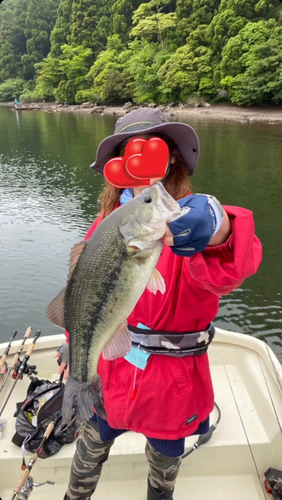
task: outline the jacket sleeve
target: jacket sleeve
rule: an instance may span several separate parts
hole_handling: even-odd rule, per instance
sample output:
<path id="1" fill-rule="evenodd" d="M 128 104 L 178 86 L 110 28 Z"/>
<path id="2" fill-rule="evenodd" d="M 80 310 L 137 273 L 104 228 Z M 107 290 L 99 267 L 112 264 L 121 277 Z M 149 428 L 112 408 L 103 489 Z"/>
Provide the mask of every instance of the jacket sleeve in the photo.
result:
<path id="1" fill-rule="evenodd" d="M 187 264 L 189 268 L 191 277 L 198 283 L 198 287 L 209 291 L 219 296 L 228 294 L 241 285 L 246 278 L 256 273 L 262 258 L 262 246 L 255 234 L 255 230 L 252 212 L 246 209 L 232 206 L 223 206 L 229 216 L 232 228 L 232 232 L 227 241 L 220 245 L 207 247 L 203 252 L 196 254 L 190 258 L 187 258 Z"/>
<path id="2" fill-rule="evenodd" d="M 97 227 L 102 221 L 101 217 L 99 216 L 93 223 L 90 227 L 88 231 L 85 236 L 84 241 L 87 241 L 92 235 Z"/>
<path id="3" fill-rule="evenodd" d="M 98 217 L 91 226 L 85 236 L 84 241 L 86 241 L 90 238 L 97 227 L 102 220 L 101 217 Z M 68 344 L 69 340 L 69 334 L 66 329 L 65 331 L 66 341 Z"/>

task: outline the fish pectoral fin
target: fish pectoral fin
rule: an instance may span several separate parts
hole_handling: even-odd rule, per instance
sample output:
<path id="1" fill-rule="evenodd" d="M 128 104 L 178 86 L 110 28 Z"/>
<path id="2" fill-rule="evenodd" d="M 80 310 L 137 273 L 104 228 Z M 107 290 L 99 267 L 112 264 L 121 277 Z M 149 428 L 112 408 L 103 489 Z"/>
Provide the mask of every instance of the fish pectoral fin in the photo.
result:
<path id="1" fill-rule="evenodd" d="M 147 288 L 149 291 L 155 294 L 159 291 L 163 294 L 165 293 L 166 289 L 166 285 L 163 277 L 157 269 L 155 269 L 152 274 L 148 283 Z"/>
<path id="2" fill-rule="evenodd" d="M 81 243 L 75 244 L 71 251 L 69 266 L 69 269 L 68 282 L 71 277 L 73 273 L 79 259 L 80 259 L 81 255 L 85 248 L 87 242 L 83 241 Z"/>
<path id="3" fill-rule="evenodd" d="M 125 320 L 118 328 L 112 337 L 107 343 L 104 347 L 102 352 L 104 360 L 112 360 L 123 357 L 131 351 L 132 345 L 130 335 L 127 327 L 127 323 Z"/>
<path id="4" fill-rule="evenodd" d="M 64 310 L 64 303 L 66 288 L 64 288 L 53 300 L 48 306 L 46 310 L 46 314 L 49 320 L 55 325 L 61 328 L 65 329 Z"/>

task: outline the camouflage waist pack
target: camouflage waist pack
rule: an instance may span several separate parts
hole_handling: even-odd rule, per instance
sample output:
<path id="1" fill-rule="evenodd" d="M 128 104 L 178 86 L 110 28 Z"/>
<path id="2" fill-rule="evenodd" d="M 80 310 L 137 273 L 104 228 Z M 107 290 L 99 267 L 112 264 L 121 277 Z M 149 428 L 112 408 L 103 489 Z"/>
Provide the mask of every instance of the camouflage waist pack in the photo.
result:
<path id="1" fill-rule="evenodd" d="M 43 435 L 49 423 L 53 421 L 56 422 L 54 430 L 48 439 L 44 444 L 40 458 L 46 458 L 53 455 L 59 451 L 63 444 L 70 443 L 74 441 L 76 437 L 76 432 L 74 414 L 74 410 L 70 425 L 63 425 L 62 420 L 62 404 L 65 386 L 61 381 L 51 382 L 47 380 L 41 380 L 33 377 L 27 392 L 27 398 L 22 402 L 17 404 L 17 409 L 14 415 L 16 418 L 16 432 L 11 441 L 19 447 L 24 446 L 25 450 L 29 451 L 34 454 L 43 439 Z"/>

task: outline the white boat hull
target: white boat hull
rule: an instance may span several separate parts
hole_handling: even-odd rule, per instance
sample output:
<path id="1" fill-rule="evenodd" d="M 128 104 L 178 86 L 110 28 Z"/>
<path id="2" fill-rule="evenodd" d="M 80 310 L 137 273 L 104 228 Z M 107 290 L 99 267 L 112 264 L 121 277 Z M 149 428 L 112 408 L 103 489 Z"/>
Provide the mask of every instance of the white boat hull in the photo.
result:
<path id="1" fill-rule="evenodd" d="M 282 368 L 278 360 L 265 343 L 249 336 L 217 329 L 215 339 L 209 349 L 209 354 L 216 401 L 222 412 L 220 424 L 209 442 L 183 460 L 174 495 L 175 500 L 263 500 L 271 498 L 264 490 L 264 472 L 270 467 L 282 469 L 282 379 Z M 144 453 L 145 439 L 143 435 L 129 432 L 116 439 L 108 461 L 104 466 L 102 476 L 94 496 L 98 500 L 106 499 L 125 500 L 146 500 L 147 462 Z M 0 500 L 10 500 L 14 489 L 21 475 L 22 451 L 10 442 L 15 430 L 15 420 L 13 416 L 17 402 L 24 399 L 29 381 L 25 379 L 17 383 L 16 388 L 2 416 L 7 422 L 0 445 Z M 48 479 L 56 482 L 55 486 L 45 485 L 32 491 L 31 497 L 37 500 L 62 499 L 66 489 L 75 443 L 64 446 L 56 455 L 44 460 L 38 460 L 31 474 L 35 481 L 40 483 Z M 55 351 L 64 339 L 63 334 L 39 338 L 32 356 L 32 363 L 37 365 L 40 378 L 56 380 L 58 367 L 54 355 Z M 12 380 L 7 382 L 5 389 L 0 396 L 0 408 L 12 384 Z M 196 440 L 196 435 L 186 439 L 186 449 L 190 448 Z M 14 342 L 10 354 L 15 352 L 20 342 Z M 212 422 L 217 419 L 216 409 L 211 418 Z M 1 344 L 0 353 L 4 352 L 5 344 Z M 28 461 L 29 454 L 25 454 Z"/>

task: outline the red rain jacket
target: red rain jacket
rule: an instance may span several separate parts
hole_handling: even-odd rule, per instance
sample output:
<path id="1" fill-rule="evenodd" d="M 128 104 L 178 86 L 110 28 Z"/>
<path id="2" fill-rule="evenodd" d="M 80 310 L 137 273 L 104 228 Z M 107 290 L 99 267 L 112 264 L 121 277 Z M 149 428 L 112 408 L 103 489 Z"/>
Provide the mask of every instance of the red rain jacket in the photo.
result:
<path id="1" fill-rule="evenodd" d="M 158 293 L 154 295 L 146 289 L 128 319 L 129 324 L 137 326 L 139 322 L 154 330 L 173 331 L 198 331 L 206 328 L 210 322 L 214 320 L 219 310 L 219 296 L 228 294 L 241 285 L 244 279 L 256 272 L 261 261 L 262 253 L 261 243 L 255 235 L 252 211 L 237 207 L 223 206 L 230 217 L 233 232 L 224 244 L 207 248 L 202 252 L 190 257 L 178 257 L 165 244 L 157 266 L 166 283 L 166 294 Z M 202 356 L 178 358 L 151 354 L 145 370 L 137 369 L 136 384 L 136 397 L 132 400 L 132 393 L 136 368 L 123 358 L 107 362 L 101 355 L 98 366 L 98 372 L 102 380 L 104 401 L 110 427 L 118 429 L 126 429 L 141 433 L 151 438 L 175 440 L 193 434 L 201 423 L 209 416 L 214 406 L 214 396 L 207 352 Z M 102 219 L 98 218 L 93 224 L 84 239 L 88 240 Z"/>

